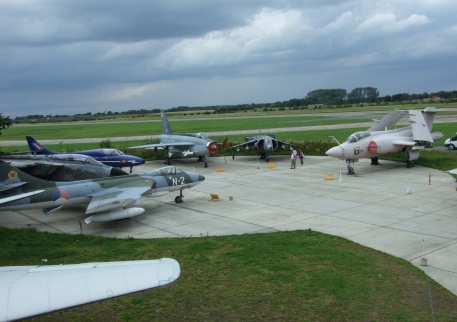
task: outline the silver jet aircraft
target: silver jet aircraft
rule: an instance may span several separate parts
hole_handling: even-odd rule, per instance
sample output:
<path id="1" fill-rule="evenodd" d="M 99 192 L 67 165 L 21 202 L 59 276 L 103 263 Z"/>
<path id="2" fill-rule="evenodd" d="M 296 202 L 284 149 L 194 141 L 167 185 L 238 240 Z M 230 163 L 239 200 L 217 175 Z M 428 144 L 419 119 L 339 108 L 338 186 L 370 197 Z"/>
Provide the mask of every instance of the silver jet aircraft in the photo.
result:
<path id="1" fill-rule="evenodd" d="M 381 120 L 366 131 L 353 133 L 345 142 L 328 150 L 326 154 L 333 157 L 346 160 L 348 167 L 348 174 L 355 174 L 351 164 L 362 158 L 371 158 L 371 165 L 378 165 L 378 157 L 383 154 L 403 152 L 405 156 L 407 167 L 414 167 L 413 161 L 419 158 L 419 151 L 424 149 L 428 145 L 442 138 L 443 134 L 439 132 L 432 132 L 432 127 L 436 111 L 435 107 L 428 107 L 421 111 L 413 110 L 404 111 L 400 110 L 392 111 L 381 119 Z M 411 125 L 397 129 L 391 129 L 405 114 L 408 114 Z"/>
<path id="2" fill-rule="evenodd" d="M 162 129 L 163 133 L 159 137 L 161 143 L 155 144 L 150 144 L 131 147 L 129 148 L 166 149 L 166 164 L 170 165 L 170 157 L 177 157 L 181 158 L 188 157 L 198 157 L 199 161 L 204 161 L 204 168 L 208 167 L 206 159 L 207 156 L 217 153 L 219 151 L 219 147 L 218 143 L 210 139 L 207 134 L 202 132 L 198 133 L 173 133 L 170 125 L 164 111 L 161 109 Z"/>
<path id="3" fill-rule="evenodd" d="M 104 164 L 88 156 L 77 154 L 63 154 L 41 155 L 14 155 L 0 154 L 0 159 L 35 177 L 46 180 L 53 181 L 69 181 L 89 179 L 102 178 L 113 176 L 128 175 L 125 171 Z"/>
<path id="4" fill-rule="evenodd" d="M 249 136 L 245 137 L 245 142 L 241 144 L 237 145 L 231 147 L 232 151 L 232 158 L 235 158 L 234 152 L 240 150 L 241 147 L 247 150 L 251 147 L 254 147 L 261 154 L 260 158 L 265 160 L 267 163 L 269 160 L 269 154 L 276 150 L 280 148 L 284 149 L 287 147 L 292 147 L 293 145 L 289 143 L 277 140 L 274 136 L 262 135 L 257 136 Z"/>
<path id="5" fill-rule="evenodd" d="M 174 167 L 169 167 L 144 173 L 90 180 L 84 180 L 68 182 L 60 182 L 46 181 L 33 177 L 10 165 L 0 161 L 0 211 L 7 210 L 12 211 L 32 209 L 41 209 L 45 215 L 58 210 L 65 206 L 81 204 L 87 204 L 85 214 L 90 216 L 85 219 L 85 223 L 96 222 L 102 222 L 130 218 L 142 214 L 145 210 L 139 207 L 128 207 L 143 196 L 152 198 L 162 196 L 171 191 L 180 191 L 180 195 L 175 198 L 176 203 L 182 202 L 182 190 L 196 185 L 204 180 L 204 176 L 192 172 L 186 173 Z"/>

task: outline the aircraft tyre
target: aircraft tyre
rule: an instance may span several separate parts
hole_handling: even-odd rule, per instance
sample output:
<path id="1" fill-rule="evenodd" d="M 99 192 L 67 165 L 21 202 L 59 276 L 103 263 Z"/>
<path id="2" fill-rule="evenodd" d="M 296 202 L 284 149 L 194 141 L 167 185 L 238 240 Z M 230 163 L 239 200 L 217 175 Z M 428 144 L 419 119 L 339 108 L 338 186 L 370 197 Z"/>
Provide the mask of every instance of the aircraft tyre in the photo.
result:
<path id="1" fill-rule="evenodd" d="M 348 165 L 348 175 L 352 175 L 355 174 L 353 167 L 352 167 Z"/>
<path id="2" fill-rule="evenodd" d="M 183 201 L 181 196 L 176 196 L 175 198 L 175 202 L 178 203 L 182 203 Z"/>

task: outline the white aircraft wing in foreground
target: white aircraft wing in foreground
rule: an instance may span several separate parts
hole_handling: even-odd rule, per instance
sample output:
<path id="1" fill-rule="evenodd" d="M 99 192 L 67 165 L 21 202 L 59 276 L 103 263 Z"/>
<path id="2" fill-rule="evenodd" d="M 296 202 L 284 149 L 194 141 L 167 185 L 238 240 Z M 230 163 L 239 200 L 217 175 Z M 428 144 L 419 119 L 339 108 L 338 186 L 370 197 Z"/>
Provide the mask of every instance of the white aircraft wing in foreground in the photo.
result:
<path id="1" fill-rule="evenodd" d="M 163 258 L 158 260 L 148 260 L 117 262 L 108 262 L 62 265 L 34 266 L 16 266 L 0 267 L 0 321 L 9 321 L 34 316 L 70 307 L 89 303 L 165 285 L 174 281 L 180 276 L 180 265 L 175 259 Z"/>

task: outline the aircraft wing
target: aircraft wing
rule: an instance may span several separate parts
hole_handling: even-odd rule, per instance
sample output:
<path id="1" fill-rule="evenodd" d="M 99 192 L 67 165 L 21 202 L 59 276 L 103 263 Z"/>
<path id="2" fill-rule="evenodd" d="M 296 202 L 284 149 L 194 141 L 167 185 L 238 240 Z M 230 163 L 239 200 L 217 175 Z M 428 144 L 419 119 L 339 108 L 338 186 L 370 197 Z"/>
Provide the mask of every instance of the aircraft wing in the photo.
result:
<path id="1" fill-rule="evenodd" d="M 257 139 L 253 140 L 251 140 L 231 147 L 233 149 L 239 147 L 252 146 L 259 140 Z"/>
<path id="2" fill-rule="evenodd" d="M 186 147 L 196 145 L 192 142 L 175 142 L 173 143 L 165 143 L 151 144 L 143 145 L 139 146 L 129 147 L 130 149 L 137 148 L 153 149 L 156 148 L 163 149 L 167 147 L 176 147 L 181 146 Z"/>
<path id="3" fill-rule="evenodd" d="M 25 161 L 27 160 L 21 161 L 7 159 L 3 159 L 1 160 L 19 169 L 29 168 L 32 167 L 36 166 L 36 164 L 35 162 Z"/>
<path id="4" fill-rule="evenodd" d="M 46 190 L 37 190 L 31 192 L 18 194 L 16 195 L 0 199 L 0 204 L 1 204 L 13 201 L 18 200 L 25 198 L 44 192 Z"/>
<path id="5" fill-rule="evenodd" d="M 404 117 L 407 113 L 407 111 L 401 110 L 392 110 L 380 120 L 370 128 L 367 130 L 368 132 L 375 131 L 382 131 L 390 129 L 396 124 L 400 121 L 400 119 Z"/>
<path id="6" fill-rule="evenodd" d="M 86 209 L 86 214 L 92 214 L 119 209 L 139 199 L 145 193 L 152 189 L 153 185 L 155 185 L 155 181 L 151 179 L 140 178 L 132 182 L 129 182 L 119 186 L 106 189 L 90 195 L 92 197 Z"/>
<path id="7" fill-rule="evenodd" d="M 180 274 L 180 266 L 176 260 L 169 258 L 163 258 L 158 260 L 142 260 L 136 261 L 91 263 L 64 265 L 30 266 L 18 266 L 0 267 L 0 321 L 7 321 L 25 318 L 62 309 L 144 290 L 169 284 L 177 279 Z"/>
<path id="8" fill-rule="evenodd" d="M 4 160 L 4 161 L 17 168 L 24 171 L 30 171 L 34 168 L 39 168 L 41 164 L 42 165 L 46 165 L 47 169 L 49 173 L 56 171 L 58 169 L 63 167 L 63 164 L 55 162 L 44 162 L 44 161 L 39 163 L 32 161 L 23 160 L 23 161 Z"/>
<path id="9" fill-rule="evenodd" d="M 411 125 L 413 132 L 413 136 L 414 140 L 419 141 L 434 142 L 434 141 L 421 111 L 411 110 L 410 109 L 409 114 Z"/>
<path id="10" fill-rule="evenodd" d="M 295 145 L 288 142 L 280 141 L 281 140 L 276 140 L 279 144 L 280 142 L 279 146 L 284 145 L 286 145 L 294 147 Z"/>
<path id="11" fill-rule="evenodd" d="M 402 146 L 404 147 L 409 146 L 415 146 L 416 144 L 417 143 L 412 140 L 402 139 L 398 139 L 400 140 L 395 140 L 394 139 L 393 144 L 397 146 Z"/>
<path id="12" fill-rule="evenodd" d="M 29 182 L 23 181 L 19 181 L 21 182 L 6 183 L 8 184 L 2 183 L 0 183 L 0 192 L 13 189 L 19 187 L 28 183 Z"/>

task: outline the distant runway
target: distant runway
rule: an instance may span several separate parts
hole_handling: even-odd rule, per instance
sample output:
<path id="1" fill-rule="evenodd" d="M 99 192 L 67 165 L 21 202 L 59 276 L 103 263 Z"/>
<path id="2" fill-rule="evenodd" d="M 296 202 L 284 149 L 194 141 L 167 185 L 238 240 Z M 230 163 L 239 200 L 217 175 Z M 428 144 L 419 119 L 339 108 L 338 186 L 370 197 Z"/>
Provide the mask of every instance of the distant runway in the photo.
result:
<path id="1" fill-rule="evenodd" d="M 46 216 L 39 210 L 0 213 L 0 226 L 12 228 L 33 227 L 40 231 L 96 235 L 119 238 L 155 238 L 217 236 L 237 234 L 260 233 L 309 229 L 343 237 L 358 243 L 410 261 L 448 289 L 457 295 L 457 195 L 455 179 L 447 173 L 418 166 L 407 170 L 404 164 L 386 161 L 378 166 L 369 166 L 369 160 L 362 160 L 354 165 L 357 175 L 347 176 L 345 162 L 328 157 L 305 157 L 305 165 L 291 170 L 288 157 L 271 155 L 271 163 L 259 161 L 253 156 L 231 158 L 209 157 L 209 168 L 203 168 L 203 164 L 191 159 L 174 161 L 174 165 L 186 171 L 195 171 L 205 176 L 206 180 L 198 186 L 184 191 L 184 201 L 181 205 L 174 202 L 175 193 L 154 199 L 141 199 L 140 205 L 146 209 L 144 214 L 134 218 L 114 222 L 84 224 L 84 208 L 63 210 Z M 138 172 L 163 166 L 163 161 L 154 161 L 133 169 Z M 217 194 L 221 201 L 212 201 L 210 194 Z M 421 258 L 426 258 L 428 266 L 421 266 Z"/>
<path id="2" fill-rule="evenodd" d="M 365 128 L 367 129 L 373 125 L 374 122 L 367 122 L 344 124 L 324 125 L 316 126 L 310 125 L 298 127 L 280 128 L 262 128 L 263 133 L 273 134 L 277 133 L 322 130 L 327 130 L 347 128 Z M 387 113 L 382 111 L 370 111 L 368 112 L 354 112 L 320 113 L 306 114 L 310 116 L 322 116 L 331 119 L 368 119 L 373 118 L 380 119 Z M 44 145 L 53 145 L 62 143 L 66 144 L 81 143 L 98 143 L 108 138 L 63 139 L 45 140 L 35 138 Z M 159 138 L 160 133 L 153 133 L 140 136 L 122 137 L 110 137 L 109 140 L 113 142 L 136 141 L 155 139 Z M 259 132 L 259 128 L 246 130 L 205 132 L 210 136 L 214 136 L 237 135 L 242 134 L 251 135 Z M 444 108 L 439 109 L 435 119 L 435 123 L 444 123 L 457 122 L 457 116 L 451 115 L 439 115 L 439 111 L 456 111 L 457 108 Z M 4 137 L 0 137 L 0 146 L 27 146 L 26 140 L 3 140 Z M 293 117 L 297 115 L 303 116 L 305 114 L 274 115 L 252 116 L 249 117 L 254 119 L 263 118 L 270 118 L 279 116 L 284 117 Z M 404 120 L 398 123 L 403 126 L 409 124 Z M 29 126 L 33 129 L 33 125 L 14 125 L 17 126 Z M 85 122 L 91 124 L 98 124 L 101 122 Z M 142 122 L 144 121 L 128 121 L 132 123 Z M 208 118 L 200 118 L 203 120 L 208 120 Z M 61 125 L 59 122 L 55 125 Z M 160 122 L 158 121 L 150 121 L 153 122 Z M 172 122 L 177 120 L 170 120 Z"/>

